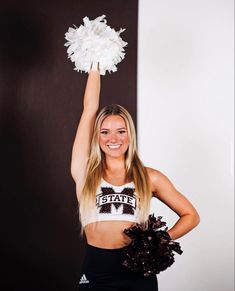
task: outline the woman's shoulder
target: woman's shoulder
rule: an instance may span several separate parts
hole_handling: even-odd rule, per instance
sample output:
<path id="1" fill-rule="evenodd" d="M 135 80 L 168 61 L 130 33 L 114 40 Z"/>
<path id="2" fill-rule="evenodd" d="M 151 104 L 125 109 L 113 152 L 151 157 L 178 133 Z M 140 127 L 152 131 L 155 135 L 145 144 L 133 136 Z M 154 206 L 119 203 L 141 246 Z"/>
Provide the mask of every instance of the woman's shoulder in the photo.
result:
<path id="1" fill-rule="evenodd" d="M 145 167 L 146 170 L 149 178 L 152 182 L 153 181 L 157 179 L 163 175 L 164 175 L 161 171 L 150 167 Z"/>
<path id="2" fill-rule="evenodd" d="M 154 191 L 159 185 L 164 184 L 167 182 L 165 181 L 169 181 L 168 177 L 162 172 L 160 170 L 149 167 L 145 167 L 145 168 L 147 172 L 148 176 L 151 186 L 151 187 Z"/>

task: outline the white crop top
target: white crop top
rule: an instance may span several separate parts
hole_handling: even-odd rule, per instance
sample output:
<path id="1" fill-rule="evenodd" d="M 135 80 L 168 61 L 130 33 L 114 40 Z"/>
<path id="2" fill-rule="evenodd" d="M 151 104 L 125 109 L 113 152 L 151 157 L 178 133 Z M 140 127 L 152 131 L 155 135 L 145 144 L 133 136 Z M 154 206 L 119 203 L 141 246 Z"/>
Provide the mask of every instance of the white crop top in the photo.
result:
<path id="1" fill-rule="evenodd" d="M 96 196 L 96 205 L 94 211 L 90 211 L 89 217 L 85 217 L 82 223 L 84 226 L 90 223 L 98 221 L 105 221 L 120 220 L 127 221 L 138 222 L 138 218 L 139 210 L 137 201 L 138 197 L 135 191 L 135 187 L 133 182 L 128 183 L 120 186 L 116 186 L 109 183 L 103 179 L 101 179 L 101 182 L 97 189 Z"/>

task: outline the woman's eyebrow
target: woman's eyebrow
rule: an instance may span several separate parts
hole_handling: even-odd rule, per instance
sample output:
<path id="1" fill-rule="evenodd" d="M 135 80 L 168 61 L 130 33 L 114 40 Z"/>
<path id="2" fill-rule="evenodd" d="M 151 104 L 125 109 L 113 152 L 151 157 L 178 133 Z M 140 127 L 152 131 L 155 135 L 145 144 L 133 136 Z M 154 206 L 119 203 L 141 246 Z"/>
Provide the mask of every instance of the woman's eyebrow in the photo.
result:
<path id="1" fill-rule="evenodd" d="M 127 129 L 126 127 L 121 127 L 123 128 L 118 128 L 115 130 Z M 109 130 L 111 129 L 101 128 L 101 130 Z"/>

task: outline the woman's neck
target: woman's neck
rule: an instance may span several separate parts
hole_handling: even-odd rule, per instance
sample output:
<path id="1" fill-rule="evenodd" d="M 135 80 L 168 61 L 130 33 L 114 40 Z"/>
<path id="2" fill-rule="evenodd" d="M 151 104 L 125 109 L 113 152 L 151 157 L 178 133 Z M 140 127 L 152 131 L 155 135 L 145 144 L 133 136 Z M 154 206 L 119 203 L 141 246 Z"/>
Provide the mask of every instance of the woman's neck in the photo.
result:
<path id="1" fill-rule="evenodd" d="M 120 180 L 125 181 L 126 179 L 126 174 L 125 161 L 124 159 L 106 158 L 105 163 L 105 167 L 103 175 L 104 179 L 105 177 L 110 180 L 116 179 L 114 180 Z"/>
<path id="2" fill-rule="evenodd" d="M 105 160 L 105 170 L 109 171 L 110 172 L 114 172 L 125 171 L 125 159 L 123 158 L 118 158 L 106 157 Z"/>

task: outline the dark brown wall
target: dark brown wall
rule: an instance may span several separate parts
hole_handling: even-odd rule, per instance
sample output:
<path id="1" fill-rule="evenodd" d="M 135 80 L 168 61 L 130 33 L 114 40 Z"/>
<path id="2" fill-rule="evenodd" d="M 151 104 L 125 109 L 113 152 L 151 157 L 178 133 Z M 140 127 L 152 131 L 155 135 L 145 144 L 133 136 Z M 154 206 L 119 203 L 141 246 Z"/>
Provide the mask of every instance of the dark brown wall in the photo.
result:
<path id="1" fill-rule="evenodd" d="M 90 20 L 105 13 L 109 25 L 117 30 L 122 27 L 128 29 L 121 35 L 127 43 L 125 60 L 118 67 L 118 72 L 102 77 L 101 107 L 110 103 L 118 103 L 128 108 L 136 122 L 137 24 L 138 0 L 58 1 L 22 1 L 3 1 L 0 8 L 0 141 L 1 167 L 1 248 L 2 256 L 1 265 L 4 278 L 1 282 L 3 290 L 77 290 L 78 276 L 84 249 L 84 241 L 79 240 L 79 222 L 76 214 L 77 202 L 75 192 L 75 185 L 70 174 L 71 149 L 82 108 L 82 99 L 87 75 L 73 71 L 74 66 L 67 58 L 64 35 L 72 24 L 81 25 L 83 16 L 88 16 Z"/>

